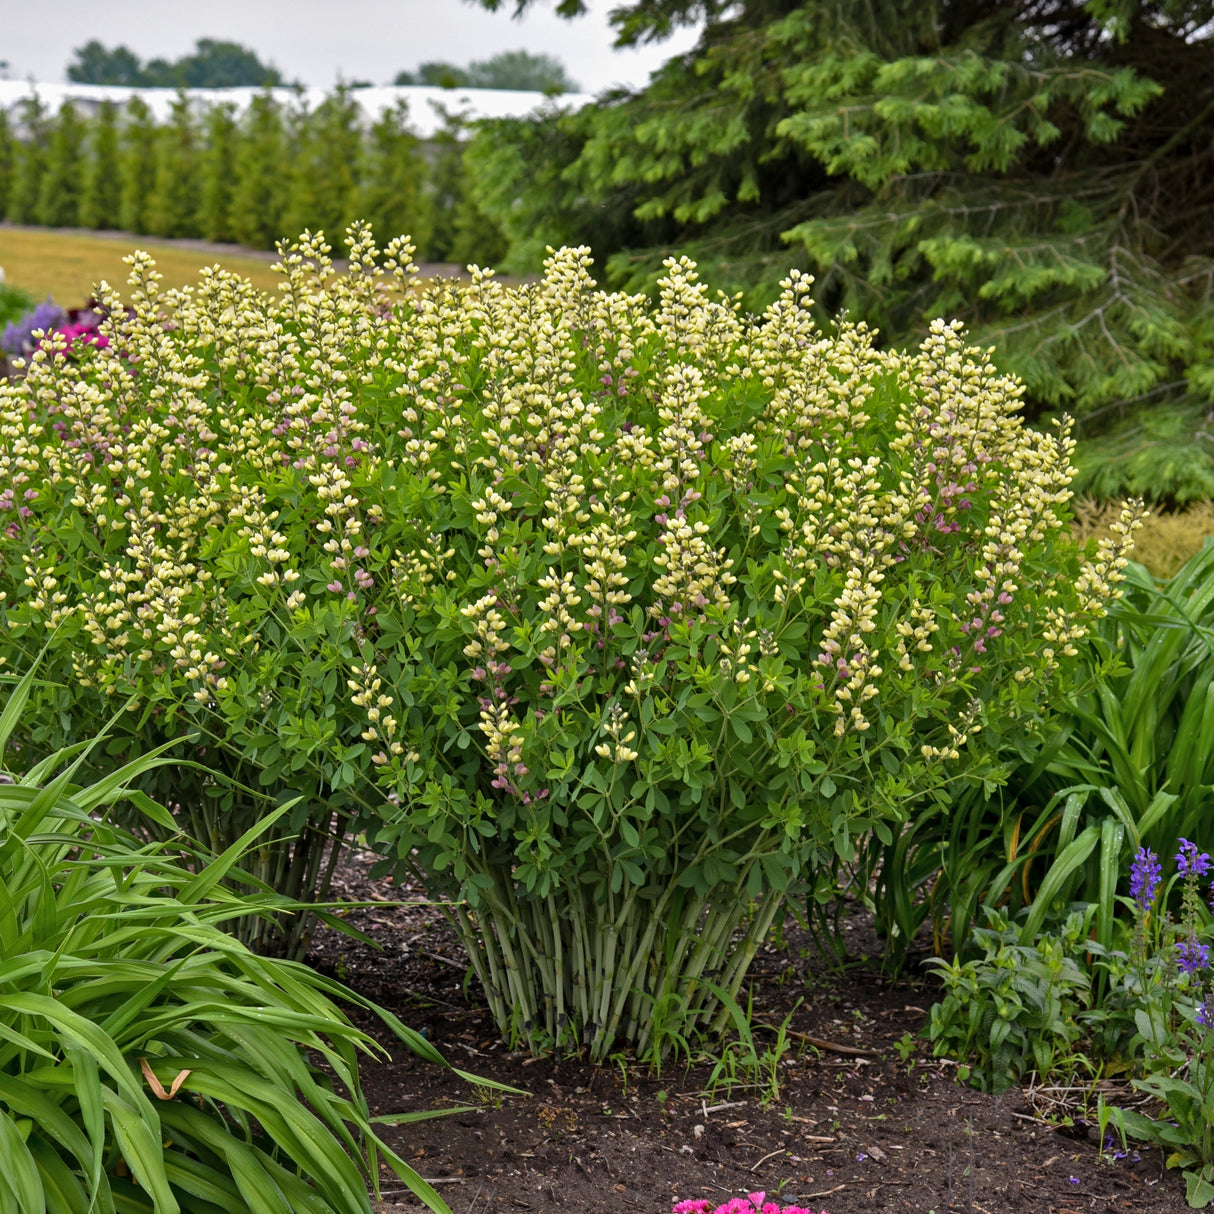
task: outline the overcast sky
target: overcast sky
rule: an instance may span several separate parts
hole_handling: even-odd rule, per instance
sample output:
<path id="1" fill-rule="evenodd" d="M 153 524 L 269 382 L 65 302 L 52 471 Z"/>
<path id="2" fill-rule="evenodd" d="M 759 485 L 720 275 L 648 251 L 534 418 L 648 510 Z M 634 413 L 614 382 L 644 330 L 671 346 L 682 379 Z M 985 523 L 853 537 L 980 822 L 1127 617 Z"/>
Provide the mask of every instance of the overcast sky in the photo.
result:
<path id="1" fill-rule="evenodd" d="M 8 61 L 7 78 L 62 82 L 75 48 L 95 38 L 110 47 L 123 43 L 143 59 L 181 57 L 202 37 L 240 42 L 280 70 L 286 79 L 326 88 L 340 77 L 389 84 L 397 72 L 433 59 L 462 64 L 516 48 L 557 56 L 584 91 L 596 93 L 614 84 L 644 85 L 650 71 L 694 42 L 695 32 L 687 31 L 666 43 L 636 51 L 614 51 L 606 14 L 619 0 L 590 0 L 590 14 L 566 22 L 551 13 L 552 0 L 536 0 L 532 11 L 517 21 L 505 11 L 494 14 L 464 0 L 205 0 L 198 4 L 177 0 L 55 0 L 52 6 L 3 0 L 4 19 L 0 26 L 0 60 Z"/>

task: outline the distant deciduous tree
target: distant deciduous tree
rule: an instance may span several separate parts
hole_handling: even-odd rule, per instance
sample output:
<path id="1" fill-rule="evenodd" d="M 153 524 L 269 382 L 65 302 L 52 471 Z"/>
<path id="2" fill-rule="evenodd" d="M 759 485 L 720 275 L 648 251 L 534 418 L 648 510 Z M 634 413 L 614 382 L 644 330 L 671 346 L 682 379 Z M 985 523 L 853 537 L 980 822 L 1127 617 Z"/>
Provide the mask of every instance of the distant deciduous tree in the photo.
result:
<path id="1" fill-rule="evenodd" d="M 209 88 L 248 86 L 277 86 L 283 83 L 280 71 L 264 63 L 254 51 L 234 42 L 204 38 L 198 40 L 192 53 L 175 60 L 155 58 L 145 64 L 124 45 L 109 50 L 97 40 L 92 40 L 74 51 L 75 59 L 67 67 L 68 80 L 79 83 L 125 85 L 138 87 Z"/>
<path id="2" fill-rule="evenodd" d="M 141 59 L 123 44 L 109 50 L 99 41 L 94 39 L 74 51 L 75 59 L 67 66 L 66 73 L 69 80 L 78 83 L 109 85 L 138 86 L 143 84 Z"/>
<path id="3" fill-rule="evenodd" d="M 578 84 L 569 77 L 563 64 L 555 57 L 545 54 L 533 54 L 523 50 L 501 52 L 488 60 L 470 63 L 467 70 L 469 87 L 475 87 L 525 91 L 535 91 L 555 94 L 578 91 Z"/>
<path id="4" fill-rule="evenodd" d="M 421 63 L 414 72 L 400 71 L 394 79 L 395 86 L 424 86 L 450 88 L 465 87 L 468 83 L 466 70 L 449 63 L 440 61 Z"/>
<path id="5" fill-rule="evenodd" d="M 499 53 L 486 61 L 475 61 L 463 68 L 444 62 L 422 63 L 414 72 L 402 71 L 393 81 L 397 86 L 424 85 L 449 88 L 464 87 L 544 92 L 555 94 L 578 91 L 578 84 L 569 77 L 563 64 L 553 56 L 518 50 Z"/>

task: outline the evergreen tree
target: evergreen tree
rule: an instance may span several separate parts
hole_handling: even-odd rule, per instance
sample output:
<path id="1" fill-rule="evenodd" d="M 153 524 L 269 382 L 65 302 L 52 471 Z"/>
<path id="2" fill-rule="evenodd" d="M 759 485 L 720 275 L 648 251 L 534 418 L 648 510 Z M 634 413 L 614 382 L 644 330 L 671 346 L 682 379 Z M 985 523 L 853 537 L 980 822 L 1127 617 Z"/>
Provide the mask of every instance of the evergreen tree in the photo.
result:
<path id="1" fill-rule="evenodd" d="M 614 285 L 648 285 L 671 246 L 697 257 L 707 278 L 762 302 L 791 264 L 817 273 L 819 301 L 880 326 L 890 342 L 908 341 L 931 315 L 960 315 L 1028 385 L 1032 408 L 1069 408 L 1093 432 L 1120 416 L 1130 431 L 1102 468 L 1100 487 L 1185 497 L 1214 488 L 1214 267 L 1214 2 L 1203 0 L 746 0 L 637 0 L 612 14 L 623 45 L 659 39 L 678 25 L 704 22 L 698 47 L 670 63 L 639 93 L 617 93 L 570 117 L 498 124 L 481 135 L 472 157 L 479 203 L 510 233 L 515 256 L 533 256 L 538 244 L 593 239 Z M 1100 444 L 1086 443 L 1086 458 L 1100 456 Z"/>
<path id="2" fill-rule="evenodd" d="M 0 108 L 0 219 L 8 218 L 9 214 L 9 202 L 19 149 L 7 112 Z"/>
<path id="3" fill-rule="evenodd" d="M 280 235 L 297 235 L 305 229 L 323 232 L 334 249 L 341 249 L 346 229 L 356 217 L 354 210 L 358 168 L 362 155 L 362 134 L 360 128 L 360 111 L 347 86 L 339 85 L 313 112 L 299 111 L 294 125 L 289 186 L 282 219 L 283 230 Z"/>
<path id="4" fill-rule="evenodd" d="M 199 235 L 198 213 L 201 170 L 198 132 L 190 100 L 180 91 L 172 106 L 170 123 L 159 131 L 153 194 L 148 206 L 148 226 L 151 233 L 168 237 L 195 237 Z"/>
<path id="5" fill-rule="evenodd" d="M 74 227 L 79 223 L 82 197 L 84 126 L 73 104 L 65 100 L 50 127 L 46 166 L 39 185 L 38 204 L 39 222 L 54 227 Z"/>
<path id="6" fill-rule="evenodd" d="M 38 225 L 43 222 L 39 212 L 41 185 L 47 162 L 50 125 L 44 107 L 36 95 L 22 101 L 19 108 L 16 127 L 19 132 L 7 210 L 9 219 L 16 224 Z"/>
<path id="7" fill-rule="evenodd" d="M 133 97 L 126 106 L 120 141 L 121 147 L 119 165 L 119 221 L 123 230 L 143 234 L 149 232 L 149 211 L 156 180 L 156 148 L 159 133 L 148 107 L 139 97 Z"/>
<path id="8" fill-rule="evenodd" d="M 120 171 L 118 109 L 114 102 L 104 101 L 89 126 L 84 174 L 84 187 L 81 199 L 80 222 L 82 226 L 98 229 L 119 227 L 120 205 Z"/>
<path id="9" fill-rule="evenodd" d="M 431 137 L 430 168 L 426 198 L 430 236 L 428 245 L 423 251 L 427 259 L 442 262 L 451 260 L 456 246 L 456 222 L 466 180 L 464 165 L 465 134 L 469 123 L 465 115 L 439 108 L 442 125 Z"/>
<path id="10" fill-rule="evenodd" d="M 233 106 L 226 104 L 210 106 L 205 117 L 205 147 L 201 161 L 201 179 L 198 223 L 203 237 L 211 241 L 229 241 L 233 239 L 230 218 L 234 169 L 239 131 L 235 120 Z"/>
<path id="11" fill-rule="evenodd" d="M 259 248 L 273 248 L 276 241 L 285 234 L 281 221 L 287 185 L 287 169 L 283 159 L 286 145 L 281 109 L 268 91 L 255 96 L 245 116 L 235 158 L 230 218 L 231 233 L 239 243 Z"/>
<path id="12" fill-rule="evenodd" d="M 357 209 L 358 215 L 369 222 L 381 247 L 396 235 L 409 235 L 419 250 L 428 250 L 430 243 L 429 217 L 425 206 L 423 188 L 426 177 L 426 166 L 419 139 L 408 126 L 408 104 L 402 100 L 383 112 L 370 129 L 367 139 Z"/>

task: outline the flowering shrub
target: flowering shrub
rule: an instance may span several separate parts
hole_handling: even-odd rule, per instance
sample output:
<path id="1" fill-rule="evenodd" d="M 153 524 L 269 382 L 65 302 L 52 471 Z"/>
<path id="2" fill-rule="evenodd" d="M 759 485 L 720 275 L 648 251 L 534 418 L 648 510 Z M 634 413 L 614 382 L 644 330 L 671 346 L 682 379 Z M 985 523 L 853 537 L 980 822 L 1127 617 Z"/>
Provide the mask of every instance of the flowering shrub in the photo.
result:
<path id="1" fill-rule="evenodd" d="M 108 345 L 73 363 L 53 336 L 32 354 L 25 378 L 0 393 L 5 645 L 50 649 L 64 688 L 44 690 L 44 730 L 58 729 L 63 696 L 106 706 L 117 693 L 141 698 L 128 730 L 140 746 L 190 730 L 233 780 L 301 796 L 300 840 L 279 854 L 277 873 L 323 874 L 318 851 L 336 814 L 367 828 L 387 857 L 455 900 L 451 910 L 502 1031 L 534 1048 L 583 1045 L 599 1060 L 624 1041 L 658 1054 L 698 1026 L 720 1023 L 788 890 L 861 839 L 969 780 L 998 781 L 1004 731 L 1030 729 L 1079 638 L 1114 591 L 1132 518 L 1087 559 L 1064 534 L 1072 444 L 1065 429 L 1042 436 L 1017 419 L 1019 389 L 944 321 L 910 354 L 878 350 L 863 325 L 816 332 L 807 307 L 808 280 L 794 274 L 762 318 L 709 299 L 690 262 L 671 260 L 658 303 L 596 290 L 584 249 L 554 253 L 542 283 L 509 289 L 481 272 L 469 284 L 412 289 L 407 242 L 393 242 L 383 268 L 397 289 L 385 295 L 370 234 L 353 231 L 350 272 L 331 283 L 327 247 L 311 236 L 284 250 L 282 295 L 271 304 L 221 270 L 161 300 L 149 258 L 135 255 L 131 309 L 103 290 Z M 207 806 L 208 842 L 258 810 L 236 789 L 198 785 L 176 799 Z"/>
<path id="2" fill-rule="evenodd" d="M 767 1201 L 765 1191 L 748 1194 L 747 1199 L 735 1198 L 712 1209 L 708 1201 L 701 1199 L 691 1199 L 674 1204 L 671 1214 L 815 1214 L 810 1209 L 796 1205 L 780 1206 L 777 1201 Z"/>

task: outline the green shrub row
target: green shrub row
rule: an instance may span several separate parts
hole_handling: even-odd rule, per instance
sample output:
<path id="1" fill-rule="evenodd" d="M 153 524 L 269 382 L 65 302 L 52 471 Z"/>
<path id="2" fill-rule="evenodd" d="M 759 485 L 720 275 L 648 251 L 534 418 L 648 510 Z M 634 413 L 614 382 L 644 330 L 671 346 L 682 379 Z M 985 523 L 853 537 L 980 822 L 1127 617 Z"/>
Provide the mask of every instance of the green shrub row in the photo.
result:
<path id="1" fill-rule="evenodd" d="M 199 118 L 194 100 L 179 94 L 168 121 L 158 126 L 145 103 L 137 97 L 121 108 L 108 101 L 89 119 L 68 100 L 51 116 L 36 97 L 24 102 L 13 119 L 0 112 L 0 218 L 21 224 L 122 230 L 165 237 L 196 237 L 272 249 L 281 231 L 343 231 L 357 217 L 385 233 L 411 233 L 425 260 L 493 263 L 504 249 L 495 227 L 466 199 L 461 120 L 452 114 L 427 148 L 410 128 L 407 104 L 403 100 L 366 125 L 351 90 L 339 87 L 315 108 L 282 105 L 268 92 L 258 95 L 241 117 L 230 104 L 211 104 Z"/>

